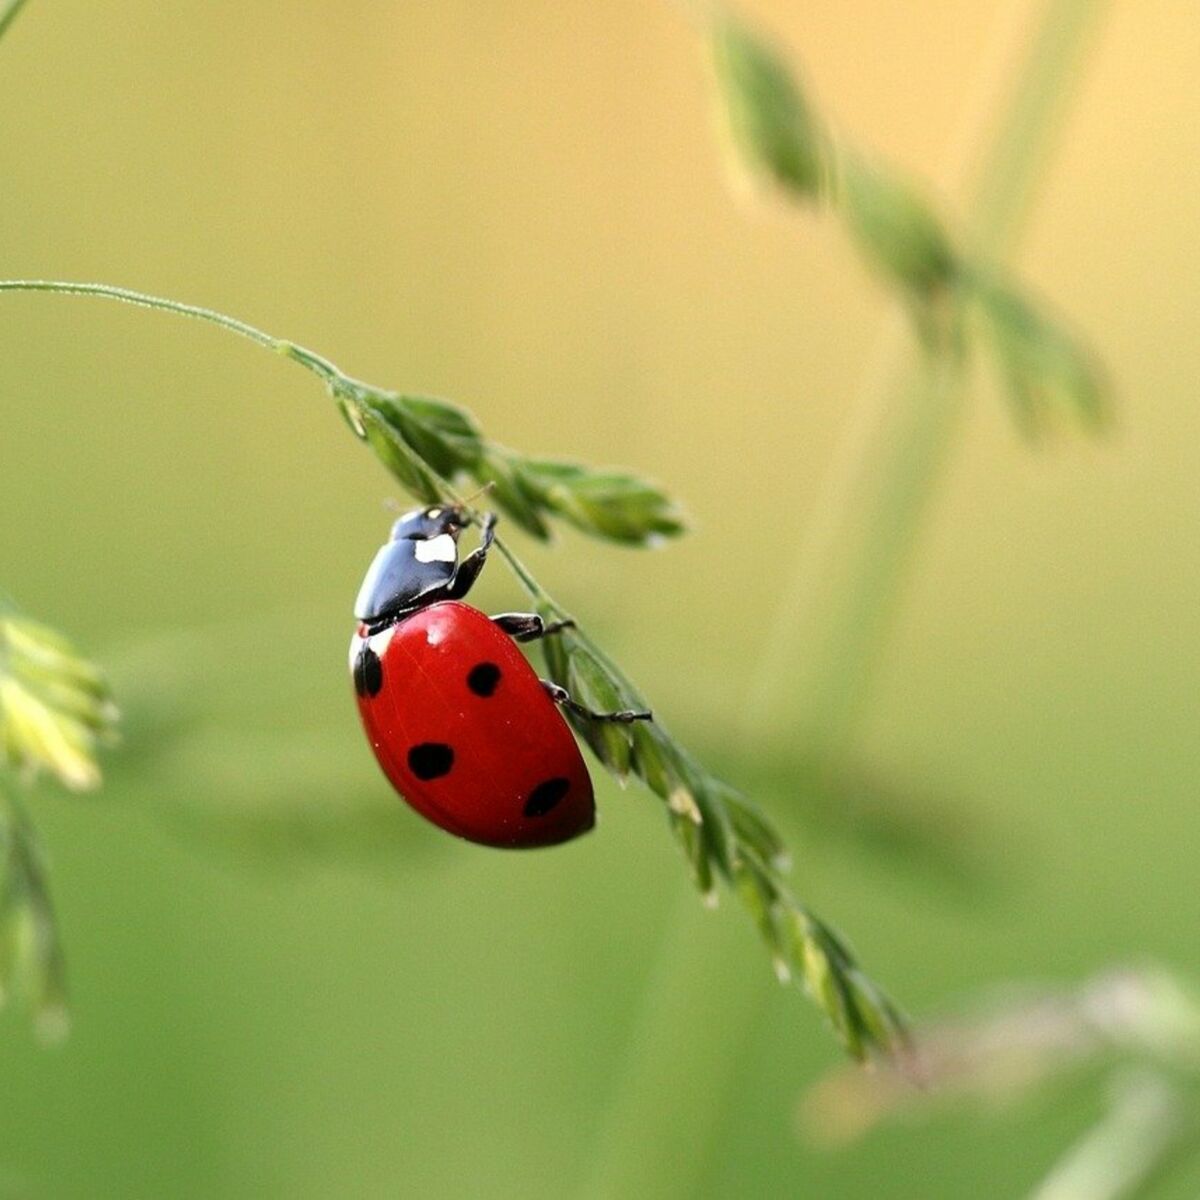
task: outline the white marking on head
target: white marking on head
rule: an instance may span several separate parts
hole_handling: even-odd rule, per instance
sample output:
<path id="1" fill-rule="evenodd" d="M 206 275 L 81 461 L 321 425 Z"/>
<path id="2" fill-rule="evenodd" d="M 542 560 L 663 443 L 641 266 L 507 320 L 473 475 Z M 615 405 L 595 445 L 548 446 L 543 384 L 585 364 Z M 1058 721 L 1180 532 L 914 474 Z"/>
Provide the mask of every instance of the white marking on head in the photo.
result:
<path id="1" fill-rule="evenodd" d="M 442 510 L 439 508 L 434 508 L 427 511 L 426 516 L 431 519 L 438 519 L 442 514 Z"/>
<path id="2" fill-rule="evenodd" d="M 453 536 L 445 533 L 429 539 L 419 539 L 415 541 L 415 558 L 421 563 L 439 562 L 454 563 L 457 558 L 457 549 Z"/>

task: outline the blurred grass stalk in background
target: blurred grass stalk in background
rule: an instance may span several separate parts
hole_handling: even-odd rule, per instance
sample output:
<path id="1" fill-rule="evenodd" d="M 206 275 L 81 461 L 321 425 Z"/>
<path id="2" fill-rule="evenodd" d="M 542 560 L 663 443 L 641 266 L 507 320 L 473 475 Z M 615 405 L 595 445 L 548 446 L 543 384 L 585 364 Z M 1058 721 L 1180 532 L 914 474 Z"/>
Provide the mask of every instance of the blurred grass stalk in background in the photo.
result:
<path id="1" fill-rule="evenodd" d="M 927 315 L 913 305 L 929 252 L 907 261 L 902 254 L 892 270 L 901 295 L 880 339 L 884 386 L 868 385 L 829 475 L 754 672 L 754 690 L 744 711 L 744 728 L 792 740 L 795 730 L 778 728 L 801 678 L 804 760 L 793 765 L 819 787 L 841 769 L 887 633 L 916 540 L 966 404 L 967 361 L 957 317 L 943 326 L 940 300 L 934 295 Z M 693 914 L 681 905 L 668 928 L 658 968 L 648 981 L 641 1022 L 629 1044 L 623 1070 L 581 1194 L 593 1198 L 633 1195 L 684 1196 L 692 1194 L 709 1158 L 719 1152 L 719 1111 L 741 1042 L 739 1032 L 760 1008 L 762 992 L 732 972 L 716 945 L 706 956 L 687 952 L 684 931 Z M 996 127 L 969 199 L 967 247 L 970 261 L 994 264 L 1012 253 L 1106 4 L 1093 0 L 1048 0 L 1042 6 L 1001 116 L 981 123 Z M 723 109 L 739 169 L 761 174 L 802 204 L 823 198 L 832 184 L 819 158 L 829 151 L 821 123 L 770 50 L 723 11 L 698 10 L 722 86 Z M 705 998 L 705 1010 L 723 1035 L 689 1043 L 689 1065 L 706 1083 L 685 1098 L 691 1151 L 662 1158 L 680 1114 L 664 1110 L 658 1082 L 674 1072 L 681 1052 L 679 1022 L 658 997 L 658 977 L 671 977 L 674 989 Z M 915 365 L 904 336 L 905 317 L 911 317 L 918 335 Z M 930 218 L 919 215 L 913 228 L 928 231 Z M 705 1047 L 703 1067 L 695 1062 L 698 1045 Z"/>
<path id="2" fill-rule="evenodd" d="M 872 1072 L 833 1070 L 808 1090 L 799 1112 L 803 1126 L 815 1142 L 838 1146 L 856 1142 L 880 1124 L 961 1109 L 966 1103 L 991 1111 L 1010 1107 L 1090 1069 L 1099 1071 L 1110 1100 L 1100 1120 L 1069 1148 L 1032 1191 L 1030 1200 L 1110 1200 L 1137 1195 L 1166 1169 L 1195 1153 L 1200 1141 L 1197 1095 L 1200 1090 L 1200 1006 L 1194 992 L 1167 972 L 1153 967 L 1108 971 L 1068 991 L 1006 987 L 1004 994 L 970 1005 L 962 1015 L 931 1022 L 915 1031 L 915 1078 L 884 1064 Z"/>
<path id="3" fill-rule="evenodd" d="M 16 17 L 27 0 L 5 0 L 0 6 L 0 37 L 2 37 Z"/>
<path id="4" fill-rule="evenodd" d="M 818 785 L 845 761 L 899 602 L 921 528 L 953 447 L 969 384 L 963 313 L 948 309 L 935 292 L 928 307 L 914 306 L 913 293 L 905 290 L 902 261 L 899 298 L 881 336 L 878 357 L 823 486 L 769 632 L 748 708 L 748 719 L 757 728 L 773 729 L 785 697 L 798 695 L 802 708 L 803 746 Z M 986 288 L 985 276 L 1014 251 L 1087 54 L 1107 8 L 1105 0 L 1046 0 L 1003 113 L 989 124 L 996 130 L 969 190 L 960 270 L 947 275 L 950 287 Z M 1017 380 L 1002 345 L 995 346 L 1020 420 L 1031 426 L 1055 414 L 1036 411 L 1038 388 L 1053 389 L 1055 380 Z M 1081 348 L 1078 364 L 1063 364 L 1063 371 L 1081 370 L 1075 398 L 1085 421 L 1099 417 L 1103 384 Z M 936 245 L 927 214 L 912 218 L 913 238 Z M 917 335 L 915 352 L 902 334 L 908 317 Z M 918 263 L 932 256 L 919 246 L 913 255 Z M 1066 337 L 1048 330 L 1050 342 Z"/>

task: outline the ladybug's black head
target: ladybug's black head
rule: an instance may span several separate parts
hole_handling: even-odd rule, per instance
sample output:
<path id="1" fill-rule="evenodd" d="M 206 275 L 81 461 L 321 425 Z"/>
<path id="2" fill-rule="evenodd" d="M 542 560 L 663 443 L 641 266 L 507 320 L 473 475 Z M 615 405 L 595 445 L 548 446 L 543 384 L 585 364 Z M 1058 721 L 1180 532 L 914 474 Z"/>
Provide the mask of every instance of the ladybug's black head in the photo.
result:
<path id="1" fill-rule="evenodd" d="M 461 508 L 451 505 L 436 505 L 404 513 L 394 524 L 389 542 L 379 550 L 366 575 L 355 604 L 355 617 L 369 625 L 412 611 L 437 598 L 452 581 L 458 568 L 458 537 L 469 520 Z"/>
<path id="2" fill-rule="evenodd" d="M 430 540 L 447 534 L 455 541 L 463 528 L 469 523 L 469 519 L 460 508 L 452 505 L 435 505 L 428 508 L 413 510 L 404 514 L 393 524 L 390 540 Z"/>

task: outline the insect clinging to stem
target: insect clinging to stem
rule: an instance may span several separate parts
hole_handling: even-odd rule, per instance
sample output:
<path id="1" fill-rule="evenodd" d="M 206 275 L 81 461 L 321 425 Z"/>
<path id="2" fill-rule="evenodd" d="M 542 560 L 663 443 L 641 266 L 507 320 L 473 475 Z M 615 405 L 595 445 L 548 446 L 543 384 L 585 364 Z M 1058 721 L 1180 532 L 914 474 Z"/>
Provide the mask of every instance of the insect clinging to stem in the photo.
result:
<path id="1" fill-rule="evenodd" d="M 575 738 L 559 710 L 561 706 L 586 719 L 624 723 L 652 719 L 649 711 L 596 712 L 577 702 L 562 686 L 539 678 L 516 644 L 556 635 L 573 624 L 570 620 L 547 622 L 537 613 L 512 612 L 489 616 L 463 601 L 484 566 L 494 537 L 495 513 L 479 517 L 480 544 L 460 561 L 458 539 L 473 520 L 464 503 L 435 505 L 402 513 L 369 567 L 355 603 L 356 630 L 350 647 L 350 664 L 361 717 L 377 761 L 397 791 L 420 814 L 453 834 L 481 844 L 517 849 L 563 843 L 593 828 L 595 809 L 592 784 Z"/>

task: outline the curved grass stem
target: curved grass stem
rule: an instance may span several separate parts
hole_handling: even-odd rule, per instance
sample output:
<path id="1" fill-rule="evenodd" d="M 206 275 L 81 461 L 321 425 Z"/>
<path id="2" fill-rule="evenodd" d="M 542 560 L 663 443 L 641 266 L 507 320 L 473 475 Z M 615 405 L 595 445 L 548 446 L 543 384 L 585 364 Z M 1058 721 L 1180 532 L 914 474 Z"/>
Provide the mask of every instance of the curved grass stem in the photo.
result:
<path id="1" fill-rule="evenodd" d="M 211 309 L 159 297 L 133 290 L 106 284 L 55 280 L 2 280 L 0 284 L 0 291 L 37 292 L 105 298 L 131 305 L 182 315 L 216 325 L 283 354 L 290 345 L 249 324 Z"/>
<path id="2" fill-rule="evenodd" d="M 392 399 L 396 393 L 367 384 L 348 375 L 327 358 L 296 343 L 276 337 L 253 325 L 210 308 L 177 301 L 113 285 L 57 280 L 0 280 L 0 292 L 27 292 L 96 297 L 191 318 L 225 329 L 279 354 L 316 375 L 337 396 L 344 395 Z M 551 603 L 550 597 L 511 549 L 497 536 L 494 545 L 533 600 Z M 462 504 L 463 498 L 449 481 L 423 463 L 403 441 L 396 439 L 397 448 L 434 479 L 444 492 L 446 499 Z"/>
<path id="3" fill-rule="evenodd" d="M 493 489 L 496 504 L 535 536 L 547 536 L 547 516 L 568 520 L 593 535 L 628 544 L 644 544 L 654 536 L 681 532 L 683 523 L 667 496 L 654 485 L 622 471 L 591 471 L 576 464 L 526 458 L 486 440 L 468 412 L 441 401 L 403 395 L 353 379 L 321 355 L 213 310 L 102 284 L 14 280 L 0 282 L 0 292 L 44 292 L 98 297 L 196 319 L 223 328 L 288 358 L 319 378 L 354 432 L 409 491 L 424 502 L 455 503 L 478 520 L 480 516 L 457 489 L 455 480 L 469 476 Z M 863 972 L 841 938 L 792 895 L 783 877 L 784 848 L 776 832 L 747 799 L 710 773 L 655 720 L 626 728 L 583 721 L 567 714 L 577 732 L 611 773 L 622 781 L 634 773 L 663 803 L 669 825 L 706 900 L 715 900 L 717 882 L 724 882 L 745 906 L 766 943 L 780 979 L 800 983 L 822 1009 L 850 1054 L 861 1057 L 874 1049 L 888 1054 L 904 1042 L 904 1026 L 897 1009 Z M 611 659 L 575 625 L 542 645 L 551 678 L 599 710 L 649 710 L 651 706 Z M 501 538 L 493 541 L 545 619 L 568 617 Z"/>

